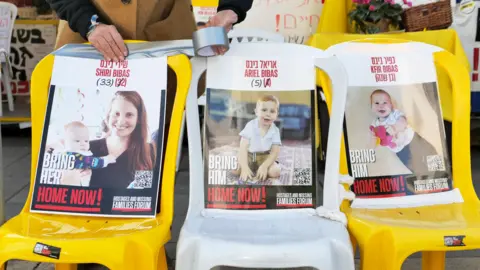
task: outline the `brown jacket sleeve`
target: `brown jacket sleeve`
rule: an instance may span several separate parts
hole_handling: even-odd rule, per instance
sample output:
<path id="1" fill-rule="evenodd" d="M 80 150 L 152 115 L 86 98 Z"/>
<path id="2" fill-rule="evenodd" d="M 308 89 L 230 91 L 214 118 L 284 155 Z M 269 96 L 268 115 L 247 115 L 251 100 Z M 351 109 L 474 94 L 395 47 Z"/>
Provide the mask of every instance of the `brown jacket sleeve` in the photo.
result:
<path id="1" fill-rule="evenodd" d="M 59 18 L 68 22 L 68 24 L 72 31 L 79 33 L 86 41 L 86 35 L 88 31 L 90 24 L 90 19 L 95 14 L 99 15 L 98 22 L 106 23 L 106 21 L 101 18 L 96 9 L 94 5 L 88 0 L 47 0 L 51 7 L 56 13 Z"/>

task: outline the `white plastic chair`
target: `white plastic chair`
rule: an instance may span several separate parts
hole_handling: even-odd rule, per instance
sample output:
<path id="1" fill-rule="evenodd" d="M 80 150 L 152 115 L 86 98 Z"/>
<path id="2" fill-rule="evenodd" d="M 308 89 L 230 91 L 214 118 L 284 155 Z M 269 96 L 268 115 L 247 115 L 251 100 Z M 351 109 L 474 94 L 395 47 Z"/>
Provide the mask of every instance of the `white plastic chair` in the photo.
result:
<path id="1" fill-rule="evenodd" d="M 10 82 L 12 76 L 13 78 L 13 71 L 9 61 L 11 42 L 14 25 L 18 12 L 17 8 L 14 4 L 7 2 L 0 2 L 0 61 L 1 65 L 0 72 L 0 79 L 3 83 L 7 94 L 8 103 L 10 111 L 14 111 L 13 93 L 12 92 Z M 3 116 L 3 110 L 4 109 L 0 108 L 0 116 Z M 6 69 L 9 72 L 5 72 Z M 1 95 L 0 97 L 0 103 L 1 101 Z"/>
<path id="2" fill-rule="evenodd" d="M 230 210 L 210 209 L 204 208 L 204 175 L 197 94 L 197 82 L 206 68 L 208 59 L 196 57 L 192 58 L 192 81 L 186 103 L 187 128 L 189 144 L 190 170 L 190 191 L 188 212 L 178 240 L 176 270 L 208 270 L 217 266 L 226 266 L 248 268 L 270 268 L 313 267 L 320 270 L 354 270 L 353 251 L 347 229 L 345 216 L 339 209 L 341 202 L 345 199 L 353 200 L 352 193 L 345 190 L 341 183 L 353 184 L 351 177 L 339 177 L 340 146 L 346 97 L 347 79 L 343 68 L 337 60 L 318 49 L 302 45 L 285 43 L 281 44 L 267 43 L 234 43 L 224 56 L 266 57 L 270 59 L 284 55 L 292 55 L 315 59 L 315 66 L 325 71 L 330 78 L 333 86 L 333 106 L 330 124 L 327 156 L 323 197 L 323 205 L 315 209 L 257 210 Z M 312 77 L 312 89 L 316 88 Z"/>
<path id="3" fill-rule="evenodd" d="M 231 40 L 231 44 L 241 43 L 260 42 L 270 42 L 283 43 L 285 38 L 282 35 L 275 33 L 259 29 L 238 29 L 236 28 L 229 31 L 228 36 Z M 182 119 L 182 124 L 181 137 L 179 141 L 178 151 L 177 158 L 176 171 L 178 172 L 181 159 L 182 155 L 182 146 L 184 133 L 185 121 L 185 113 Z M 206 102 L 205 94 L 204 94 L 198 98 L 198 102 L 199 106 L 205 106 Z"/>

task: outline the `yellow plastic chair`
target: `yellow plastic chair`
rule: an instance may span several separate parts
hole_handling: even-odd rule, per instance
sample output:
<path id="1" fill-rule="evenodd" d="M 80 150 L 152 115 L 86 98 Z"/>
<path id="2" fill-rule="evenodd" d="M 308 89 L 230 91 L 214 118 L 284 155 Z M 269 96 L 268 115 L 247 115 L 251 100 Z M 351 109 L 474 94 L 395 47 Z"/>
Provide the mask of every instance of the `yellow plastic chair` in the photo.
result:
<path id="1" fill-rule="evenodd" d="M 456 31 L 452 29 L 430 31 L 410 32 L 403 32 L 397 31 L 370 35 L 354 34 L 348 22 L 348 13 L 352 7 L 352 0 L 327 0 L 324 5 L 316 33 L 310 39 L 307 43 L 311 46 L 325 50 L 332 45 L 342 42 L 367 38 L 382 38 L 399 39 L 427 43 L 444 49 L 455 55 L 459 62 L 469 70 L 469 62 Z M 438 77 L 438 84 L 440 93 L 450 96 L 453 88 L 447 75 L 443 70 L 439 70 L 437 75 Z M 442 104 L 443 116 L 445 120 L 452 121 L 453 114 L 452 103 L 450 99 L 442 99 Z"/>
<path id="2" fill-rule="evenodd" d="M 165 157 L 171 157 L 164 160 L 161 187 L 160 213 L 154 218 L 146 219 L 136 219 L 72 216 L 41 214 L 33 213 L 29 211 L 32 193 L 30 192 L 26 202 L 20 214 L 6 222 L 0 229 L 0 269 L 4 270 L 6 261 L 15 259 L 50 263 L 54 263 L 57 270 L 75 270 L 78 263 L 94 263 L 101 264 L 113 270 L 126 269 L 152 270 L 167 269 L 166 255 L 164 246 L 171 238 L 170 230 L 173 218 L 175 171 L 178 140 L 180 133 L 182 116 L 191 79 L 191 66 L 188 57 L 184 55 L 168 56 L 168 64 L 177 75 L 177 88 L 169 131 Z M 32 160 L 31 171 L 35 172 L 41 141 L 42 131 L 47 104 L 48 91 L 54 62 L 54 56 L 50 54 L 41 60 L 36 67 L 32 75 Z M 33 249 L 37 242 L 61 248 L 61 254 L 58 260 L 34 254 Z M 30 191 L 34 189 L 34 173 L 31 177 Z"/>
<path id="3" fill-rule="evenodd" d="M 400 270 L 403 262 L 407 257 L 416 252 L 422 252 L 422 270 L 437 270 L 444 269 L 446 251 L 472 250 L 480 248 L 480 203 L 473 187 L 471 171 L 470 148 L 470 83 L 468 71 L 458 58 L 446 51 L 434 52 L 434 60 L 438 72 L 442 69 L 452 82 L 452 95 L 441 94 L 441 100 L 448 99 L 452 101 L 452 136 L 453 140 L 452 151 L 452 163 L 454 188 L 459 188 L 465 203 L 397 209 L 352 209 L 347 201 L 343 203 L 341 209 L 347 215 L 348 227 L 354 247 L 358 244 L 361 256 L 361 269 L 368 270 Z M 444 236 L 465 236 L 463 242 L 466 246 L 447 247 L 444 242 Z M 341 152 L 341 173 L 348 174 L 344 142 L 342 139 Z M 328 78 L 321 76 L 316 84 L 324 85 L 329 83 Z M 331 108 L 331 93 L 325 92 L 329 111 Z"/>

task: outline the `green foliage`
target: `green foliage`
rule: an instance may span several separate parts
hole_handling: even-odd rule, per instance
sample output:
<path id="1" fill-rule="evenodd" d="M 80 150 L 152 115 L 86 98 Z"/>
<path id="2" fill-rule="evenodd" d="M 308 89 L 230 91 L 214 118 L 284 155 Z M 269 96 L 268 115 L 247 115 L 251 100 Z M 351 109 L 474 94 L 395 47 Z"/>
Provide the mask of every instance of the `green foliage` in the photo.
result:
<path id="1" fill-rule="evenodd" d="M 349 23 L 354 25 L 356 32 L 362 32 L 367 34 L 371 34 L 380 32 L 380 28 L 376 24 L 383 20 L 388 22 L 395 27 L 401 26 L 403 9 L 401 5 L 393 2 L 393 0 L 353 0 L 355 5 L 353 10 L 348 15 Z"/>

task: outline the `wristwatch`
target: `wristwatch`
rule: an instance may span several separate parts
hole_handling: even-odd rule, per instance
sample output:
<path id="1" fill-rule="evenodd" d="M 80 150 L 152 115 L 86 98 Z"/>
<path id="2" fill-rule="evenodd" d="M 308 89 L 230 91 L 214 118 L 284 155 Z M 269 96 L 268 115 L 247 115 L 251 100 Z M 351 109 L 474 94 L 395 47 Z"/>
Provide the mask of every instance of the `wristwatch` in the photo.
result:
<path id="1" fill-rule="evenodd" d="M 96 14 L 92 15 L 92 16 L 90 20 L 90 25 L 88 29 L 88 31 L 86 35 L 87 39 L 88 37 L 93 31 L 96 27 L 96 26 L 100 24 L 101 23 L 97 22 L 98 18 L 98 16 L 99 15 Z"/>

